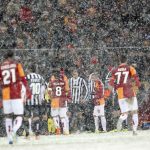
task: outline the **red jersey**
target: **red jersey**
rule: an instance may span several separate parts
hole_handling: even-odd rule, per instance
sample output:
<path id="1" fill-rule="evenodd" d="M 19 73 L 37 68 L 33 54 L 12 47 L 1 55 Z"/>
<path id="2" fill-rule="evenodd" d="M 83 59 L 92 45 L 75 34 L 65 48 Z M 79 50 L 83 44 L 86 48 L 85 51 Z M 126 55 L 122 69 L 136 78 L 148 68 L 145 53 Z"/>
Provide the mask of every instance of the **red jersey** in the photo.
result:
<path id="1" fill-rule="evenodd" d="M 51 103 L 52 107 L 61 107 L 65 106 L 65 102 L 68 100 L 69 86 L 68 80 L 66 76 L 62 77 L 64 78 L 57 79 L 53 76 L 52 76 L 49 82 L 50 84 L 49 83 L 49 87 L 51 90 L 50 94 L 49 92 L 51 99 Z"/>
<path id="2" fill-rule="evenodd" d="M 129 66 L 126 64 L 122 64 L 117 67 L 117 68 L 112 71 L 112 76 L 110 80 L 110 83 L 109 84 L 115 88 L 117 92 L 118 96 L 118 99 L 126 98 L 130 98 L 135 96 L 135 93 L 133 89 L 133 83 L 134 81 L 137 87 L 141 86 L 140 85 L 140 82 L 135 69 L 133 67 Z"/>
<path id="3" fill-rule="evenodd" d="M 25 75 L 21 64 L 16 62 L 17 61 L 11 60 L 5 60 L 0 66 L 0 77 L 2 89 L 2 96 L 3 100 L 18 99 L 22 98 L 21 97 L 22 82 L 26 87 L 26 85 L 27 83 L 25 79 Z"/>

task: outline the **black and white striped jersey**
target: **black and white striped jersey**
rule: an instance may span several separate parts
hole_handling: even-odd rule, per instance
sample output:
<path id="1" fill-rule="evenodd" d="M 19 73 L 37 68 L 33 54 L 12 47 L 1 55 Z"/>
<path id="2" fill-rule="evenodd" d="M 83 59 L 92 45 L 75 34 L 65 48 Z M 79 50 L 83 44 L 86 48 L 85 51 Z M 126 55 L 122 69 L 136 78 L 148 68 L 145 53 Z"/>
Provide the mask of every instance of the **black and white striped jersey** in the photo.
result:
<path id="1" fill-rule="evenodd" d="M 82 78 L 81 77 L 75 78 L 72 77 L 69 81 L 70 89 L 71 91 L 72 103 L 80 103 L 80 100 L 87 100 L 88 98 L 88 89 L 86 81 Z"/>
<path id="2" fill-rule="evenodd" d="M 26 77 L 30 87 L 32 95 L 31 98 L 31 100 L 27 100 L 26 105 L 41 105 L 43 100 L 44 100 L 44 95 L 46 88 L 46 84 L 42 76 L 36 73 L 31 73 L 26 76 L 28 77 Z"/>

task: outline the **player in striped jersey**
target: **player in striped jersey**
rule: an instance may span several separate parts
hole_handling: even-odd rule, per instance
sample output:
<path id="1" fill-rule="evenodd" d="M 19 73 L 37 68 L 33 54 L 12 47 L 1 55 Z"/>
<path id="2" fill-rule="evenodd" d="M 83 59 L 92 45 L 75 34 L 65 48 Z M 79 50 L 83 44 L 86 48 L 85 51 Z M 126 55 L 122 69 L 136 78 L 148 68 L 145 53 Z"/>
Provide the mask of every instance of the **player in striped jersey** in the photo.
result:
<path id="1" fill-rule="evenodd" d="M 104 94 L 104 84 L 102 82 L 99 78 L 97 73 L 92 73 L 89 78 L 89 84 L 88 82 L 89 91 L 89 95 L 91 100 L 93 100 L 94 105 L 94 109 L 93 113 L 95 126 L 95 133 L 98 133 L 99 131 L 99 118 L 100 116 L 102 127 L 104 132 L 106 132 L 106 120 L 104 110 L 105 105 Z"/>
<path id="2" fill-rule="evenodd" d="M 32 129 L 35 134 L 35 135 L 37 139 L 40 133 L 40 120 L 42 116 L 46 114 L 46 110 L 44 106 L 44 95 L 46 87 L 46 84 L 42 76 L 34 72 L 36 71 L 35 66 L 32 66 L 32 67 L 29 72 L 30 72 L 26 77 L 30 87 L 32 93 L 31 98 L 30 100 L 26 101 L 25 112 L 25 118 L 28 119 L 26 118 L 30 119 L 26 122 L 29 123 L 29 130 L 31 130 L 31 117 L 32 119 Z M 29 133 L 27 130 L 27 137 Z"/>
<path id="3" fill-rule="evenodd" d="M 71 102 L 69 108 L 70 111 L 72 115 L 71 120 L 71 126 L 72 130 L 77 130 L 77 132 L 79 132 L 83 130 L 84 123 L 84 119 L 82 114 L 84 113 L 84 108 L 85 104 L 84 104 L 85 102 L 88 98 L 88 89 L 87 84 L 85 80 L 83 78 L 79 77 L 78 71 L 76 69 L 72 71 L 72 73 L 73 77 L 71 78 L 70 78 L 69 82 L 71 94 Z"/>

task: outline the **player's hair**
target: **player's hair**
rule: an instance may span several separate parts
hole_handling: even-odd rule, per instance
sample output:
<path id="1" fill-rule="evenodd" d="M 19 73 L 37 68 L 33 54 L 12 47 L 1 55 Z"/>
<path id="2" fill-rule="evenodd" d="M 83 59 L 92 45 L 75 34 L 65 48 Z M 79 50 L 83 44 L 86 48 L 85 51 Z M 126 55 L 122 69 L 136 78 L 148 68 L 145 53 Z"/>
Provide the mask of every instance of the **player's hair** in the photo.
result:
<path id="1" fill-rule="evenodd" d="M 36 71 L 36 66 L 35 65 L 31 65 L 29 69 L 31 72 L 35 73 Z"/>
<path id="2" fill-rule="evenodd" d="M 72 68 L 71 70 L 72 74 L 74 71 L 78 72 L 78 69 L 76 68 Z"/>
<path id="3" fill-rule="evenodd" d="M 8 50 L 4 55 L 4 59 L 12 58 L 14 56 L 14 52 L 12 50 Z"/>
<path id="4" fill-rule="evenodd" d="M 120 62 L 123 63 L 127 62 L 127 56 L 125 55 L 121 55 L 120 58 Z"/>

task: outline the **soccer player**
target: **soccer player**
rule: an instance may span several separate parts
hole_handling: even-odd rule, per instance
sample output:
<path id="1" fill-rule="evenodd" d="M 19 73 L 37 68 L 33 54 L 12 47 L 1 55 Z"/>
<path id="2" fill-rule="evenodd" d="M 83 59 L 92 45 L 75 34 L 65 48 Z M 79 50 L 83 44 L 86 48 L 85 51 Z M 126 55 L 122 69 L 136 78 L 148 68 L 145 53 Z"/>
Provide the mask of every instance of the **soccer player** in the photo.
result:
<path id="1" fill-rule="evenodd" d="M 117 92 L 119 104 L 121 112 L 117 125 L 117 129 L 120 130 L 121 130 L 123 121 L 127 119 L 129 111 L 131 111 L 132 115 L 133 125 L 133 135 L 137 135 L 138 119 L 138 104 L 136 96 L 136 91 L 140 86 L 140 82 L 137 74 L 135 68 L 127 64 L 127 58 L 125 55 L 121 55 L 123 56 L 120 56 L 120 63 L 121 63 L 117 68 L 113 69 L 112 74 L 112 76 L 109 83 L 110 84 L 109 88 L 112 89 L 113 86 Z"/>
<path id="2" fill-rule="evenodd" d="M 61 123 L 63 128 L 63 133 L 64 135 L 68 135 L 69 133 L 69 122 L 67 114 L 68 109 L 67 104 L 69 91 L 69 87 L 68 78 L 64 75 L 64 71 L 58 67 L 57 69 L 56 67 L 54 71 L 53 69 L 53 74 L 50 78 L 49 83 L 49 93 L 51 101 L 51 115 L 53 118 L 56 129 L 56 134 L 61 134 L 60 127 L 60 122 L 59 118 L 61 119 Z"/>
<path id="3" fill-rule="evenodd" d="M 94 104 L 94 109 L 93 113 L 95 126 L 95 133 L 99 133 L 99 118 L 100 116 L 102 126 L 103 132 L 106 132 L 106 120 L 104 110 L 105 105 L 104 94 L 104 85 L 100 79 L 99 78 L 97 73 L 92 73 L 89 78 L 89 82 L 88 87 L 89 85 L 89 91 L 90 99 L 93 100 Z"/>
<path id="4" fill-rule="evenodd" d="M 70 124 L 73 131 L 77 130 L 77 132 L 83 131 L 84 125 L 85 125 L 84 123 L 84 119 L 83 114 L 85 109 L 84 108 L 86 100 L 87 102 L 88 96 L 88 87 L 86 82 L 83 78 L 79 76 L 78 72 L 75 68 L 72 72 L 72 76 L 74 77 L 70 78 L 69 82 L 71 94 L 71 102 L 69 108 L 69 109 L 71 113 L 71 118 L 70 116 L 71 122 Z"/>
<path id="5" fill-rule="evenodd" d="M 25 78 L 25 74 L 22 66 L 21 63 L 17 62 L 13 57 L 14 56 L 14 52 L 10 50 L 8 50 L 4 56 L 4 60 L 0 66 L 0 79 L 2 90 L 3 108 L 4 113 L 6 120 L 5 118 L 5 123 L 6 131 L 8 139 L 9 144 L 13 144 L 13 143 L 16 139 L 16 133 L 22 124 L 22 118 L 24 111 L 24 102 L 23 104 L 24 99 L 22 97 L 22 89 L 23 85 L 26 89 L 27 93 L 26 93 L 28 98 L 30 95 L 30 91 L 28 85 L 27 87 L 27 82 Z"/>
<path id="6" fill-rule="evenodd" d="M 41 123 L 40 122 L 43 116 L 46 115 L 46 111 L 45 106 L 44 95 L 46 88 L 46 84 L 44 79 L 40 74 L 36 73 L 36 69 L 35 66 L 31 66 L 31 69 L 30 67 L 29 72 L 26 77 L 30 87 L 31 91 L 31 99 L 27 100 L 25 106 L 25 118 L 28 118 L 28 120 L 26 120 L 26 123 L 29 127 L 29 131 L 31 131 L 31 128 L 35 135 L 36 139 L 40 138 L 39 137 L 40 131 L 41 133 L 40 127 Z M 29 134 L 28 130 L 26 130 L 26 136 L 30 135 Z"/>

